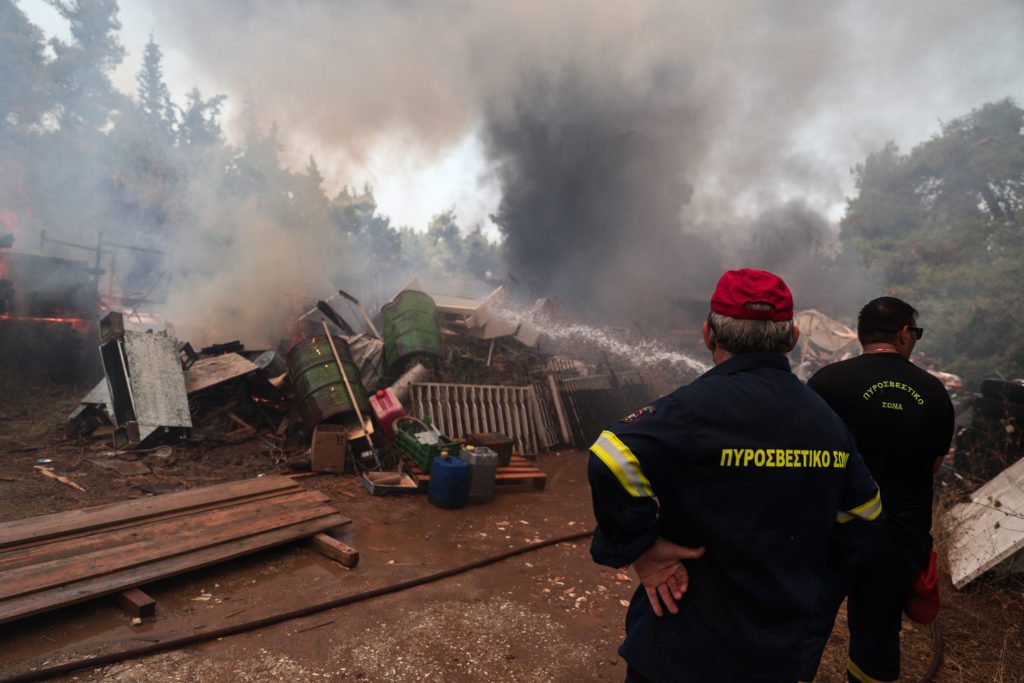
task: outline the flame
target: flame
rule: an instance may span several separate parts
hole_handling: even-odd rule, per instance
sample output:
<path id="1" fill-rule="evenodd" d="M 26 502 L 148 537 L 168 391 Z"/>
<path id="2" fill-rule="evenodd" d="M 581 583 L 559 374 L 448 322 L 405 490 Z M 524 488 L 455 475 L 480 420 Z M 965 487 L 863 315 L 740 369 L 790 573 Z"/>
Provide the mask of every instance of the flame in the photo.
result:
<path id="1" fill-rule="evenodd" d="M 52 324 L 68 324 L 77 331 L 81 332 L 86 331 L 89 325 L 89 321 L 83 318 L 67 317 L 44 317 L 22 316 L 4 314 L 0 314 L 0 321 L 6 320 L 24 322 L 38 322 Z"/>

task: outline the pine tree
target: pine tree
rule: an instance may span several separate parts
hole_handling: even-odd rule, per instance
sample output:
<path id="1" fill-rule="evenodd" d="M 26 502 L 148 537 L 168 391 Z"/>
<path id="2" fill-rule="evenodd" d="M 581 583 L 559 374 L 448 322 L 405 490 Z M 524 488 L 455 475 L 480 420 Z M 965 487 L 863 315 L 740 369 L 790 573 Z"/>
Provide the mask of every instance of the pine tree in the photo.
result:
<path id="1" fill-rule="evenodd" d="M 223 95 L 214 96 L 208 100 L 204 100 L 198 88 L 193 87 L 186 97 L 186 106 L 178 110 L 180 117 L 180 122 L 177 130 L 178 142 L 182 147 L 203 148 L 219 146 L 223 141 L 223 133 L 219 121 L 222 106 L 227 97 Z"/>
<path id="2" fill-rule="evenodd" d="M 176 122 L 176 113 L 171 101 L 170 94 L 163 77 L 162 62 L 162 52 L 151 33 L 144 52 L 143 64 L 137 76 L 137 88 L 138 106 L 147 122 L 153 129 L 158 130 L 169 139 L 173 136 Z"/>
<path id="3" fill-rule="evenodd" d="M 112 111 L 119 109 L 123 103 L 123 98 L 112 86 L 109 76 L 124 57 L 124 49 L 119 42 L 117 34 L 122 26 L 117 18 L 118 6 L 116 0 L 47 0 L 69 24 L 72 40 L 68 44 L 55 38 L 49 41 L 56 57 L 50 65 L 57 88 L 60 124 L 62 128 L 85 128 L 99 131 L 109 125 Z"/>
<path id="4" fill-rule="evenodd" d="M 34 124 L 51 104 L 51 94 L 46 77 L 43 35 L 40 29 L 29 22 L 22 10 L 11 0 L 0 0 L 0 132 L 10 128 L 18 128 Z"/>

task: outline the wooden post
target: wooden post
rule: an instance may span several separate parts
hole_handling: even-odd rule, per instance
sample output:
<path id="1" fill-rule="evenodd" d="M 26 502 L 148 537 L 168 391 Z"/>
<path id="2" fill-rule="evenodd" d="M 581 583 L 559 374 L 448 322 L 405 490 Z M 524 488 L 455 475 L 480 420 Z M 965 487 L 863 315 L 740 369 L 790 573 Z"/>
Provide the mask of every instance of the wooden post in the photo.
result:
<path id="1" fill-rule="evenodd" d="M 309 538 L 309 545 L 314 549 L 331 559 L 339 562 L 344 566 L 351 568 L 356 566 L 359 561 L 359 552 L 355 549 L 325 533 L 319 533 Z"/>
<path id="2" fill-rule="evenodd" d="M 361 427 L 363 428 L 367 441 L 371 448 L 375 448 L 369 432 L 365 427 L 365 422 L 362 413 L 348 379 L 325 319 L 322 322 L 323 329 L 333 353 L 334 358 L 338 366 L 339 371 L 342 377 L 350 400 L 354 408 Z"/>
<path id="3" fill-rule="evenodd" d="M 558 420 L 563 442 L 567 444 L 572 444 L 572 436 L 568 426 L 568 422 L 565 414 L 560 395 L 557 381 L 552 373 L 547 376 L 549 386 L 552 396 L 552 400 Z"/>
<path id="4" fill-rule="evenodd" d="M 152 597 L 137 588 L 132 588 L 117 594 L 114 597 L 115 604 L 130 616 L 134 618 L 143 618 L 155 615 L 156 602 Z"/>

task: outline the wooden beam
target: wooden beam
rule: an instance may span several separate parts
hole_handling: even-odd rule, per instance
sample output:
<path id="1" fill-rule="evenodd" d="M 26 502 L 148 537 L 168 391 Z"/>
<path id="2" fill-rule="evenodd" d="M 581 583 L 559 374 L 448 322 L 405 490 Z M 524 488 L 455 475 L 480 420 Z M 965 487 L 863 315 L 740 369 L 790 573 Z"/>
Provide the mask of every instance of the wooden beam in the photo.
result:
<path id="1" fill-rule="evenodd" d="M 325 533 L 320 533 L 309 538 L 308 542 L 311 547 L 327 557 L 338 562 L 347 567 L 355 567 L 359 561 L 359 552 L 355 549 Z"/>
<path id="2" fill-rule="evenodd" d="M 175 510 L 189 509 L 269 491 L 297 487 L 295 482 L 285 476 L 267 476 L 155 496 L 85 508 L 8 522 L 0 525 L 0 547 L 35 541 L 143 518 Z"/>
<path id="3" fill-rule="evenodd" d="M 114 525 L 87 533 L 69 535 L 34 544 L 6 549 L 0 549 L 0 585 L 2 585 L 7 571 L 15 568 L 40 564 L 47 561 L 81 555 L 106 548 L 121 547 L 144 538 L 169 538 L 179 534 L 185 525 L 209 521 L 215 513 L 241 507 L 251 510 L 256 502 L 293 498 L 297 494 L 304 496 L 312 503 L 330 503 L 330 497 L 317 491 L 297 488 L 290 490 L 273 491 L 247 498 L 229 501 L 221 505 L 174 512 L 148 518 L 124 525 Z"/>
<path id="4" fill-rule="evenodd" d="M 229 560 L 281 544 L 291 542 L 337 526 L 344 521 L 338 514 L 328 516 L 188 553 L 98 577 L 69 582 L 50 590 L 0 602 L 0 624 L 120 591 L 132 587 L 171 577 L 186 572 Z"/>
<path id="5" fill-rule="evenodd" d="M 156 561 L 307 521 L 337 514 L 337 510 L 329 505 L 312 501 L 302 493 L 234 508 L 226 508 L 177 520 L 175 532 L 154 537 L 144 537 L 124 544 L 11 569 L 0 574 L 0 595 L 4 596 L 0 606 L 9 599 L 57 587 L 75 579 L 91 578 Z"/>
<path id="6" fill-rule="evenodd" d="M 130 616 L 134 618 L 144 618 L 154 616 L 156 608 L 156 601 L 150 596 L 138 588 L 131 588 L 115 595 L 114 600 L 115 604 L 122 610 Z"/>

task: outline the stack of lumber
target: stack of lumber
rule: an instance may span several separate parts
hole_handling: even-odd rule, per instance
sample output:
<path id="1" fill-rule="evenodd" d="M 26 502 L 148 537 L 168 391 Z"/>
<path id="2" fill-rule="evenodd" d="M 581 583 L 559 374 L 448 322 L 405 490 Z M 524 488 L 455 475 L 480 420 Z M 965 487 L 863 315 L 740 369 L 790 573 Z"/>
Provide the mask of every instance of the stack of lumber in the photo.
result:
<path id="1" fill-rule="evenodd" d="M 348 522 L 328 502 L 330 497 L 308 489 L 281 475 L 247 480 L 14 521 L 0 525 L 0 624 L 134 587 L 317 534 Z"/>

